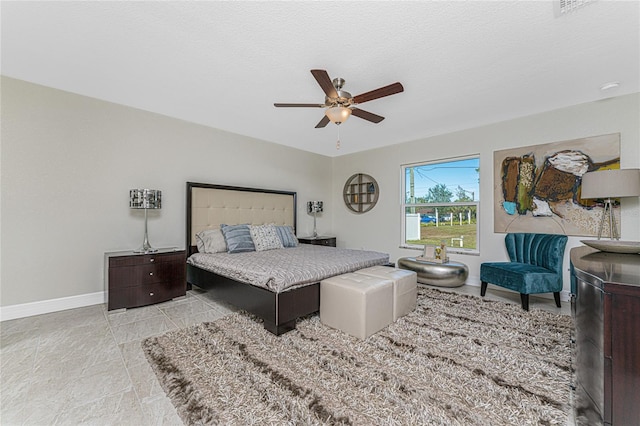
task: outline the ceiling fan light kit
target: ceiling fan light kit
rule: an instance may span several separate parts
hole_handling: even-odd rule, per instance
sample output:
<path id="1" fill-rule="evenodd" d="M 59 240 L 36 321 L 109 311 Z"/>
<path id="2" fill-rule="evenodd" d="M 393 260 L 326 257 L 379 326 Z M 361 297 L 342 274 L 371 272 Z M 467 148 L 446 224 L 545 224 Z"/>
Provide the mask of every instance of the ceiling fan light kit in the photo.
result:
<path id="1" fill-rule="evenodd" d="M 404 89 L 401 83 L 397 82 L 353 97 L 349 92 L 342 90 L 345 80 L 341 78 L 335 78 L 331 80 L 326 70 L 315 69 L 310 71 L 326 95 L 324 104 L 300 103 L 274 103 L 274 107 L 299 107 L 326 108 L 325 115 L 315 127 L 318 128 L 324 128 L 330 121 L 338 125 L 344 122 L 352 115 L 373 123 L 378 123 L 385 119 L 382 116 L 354 107 L 355 105 L 402 92 Z"/>
<path id="2" fill-rule="evenodd" d="M 338 125 L 344 122 L 351 116 L 352 110 L 349 108 L 342 106 L 334 106 L 326 110 L 325 114 L 329 119 L 332 122 Z"/>

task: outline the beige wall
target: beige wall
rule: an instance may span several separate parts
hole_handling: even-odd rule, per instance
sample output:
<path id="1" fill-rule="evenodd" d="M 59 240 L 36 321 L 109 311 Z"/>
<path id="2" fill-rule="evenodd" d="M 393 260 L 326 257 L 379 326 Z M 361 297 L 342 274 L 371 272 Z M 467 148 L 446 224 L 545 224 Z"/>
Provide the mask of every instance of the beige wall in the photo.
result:
<path id="1" fill-rule="evenodd" d="M 481 155 L 480 256 L 452 255 L 470 266 L 470 283 L 477 283 L 481 261 L 506 259 L 501 234 L 493 234 L 492 177 L 493 150 L 620 132 L 622 168 L 640 167 L 640 95 L 636 94 L 572 107 L 487 126 L 419 140 L 333 159 L 139 110 L 3 77 L 2 93 L 0 233 L 0 307 L 11 307 L 103 292 L 103 252 L 137 248 L 142 242 L 143 213 L 128 209 L 128 192 L 130 188 L 146 187 L 163 190 L 163 210 L 150 213 L 149 230 L 151 243 L 157 247 L 184 247 L 185 181 L 195 181 L 298 191 L 298 235 L 311 234 L 313 218 L 306 214 L 305 201 L 317 199 L 325 201 L 325 211 L 318 220 L 318 232 L 337 235 L 339 246 L 387 251 L 393 260 L 418 252 L 400 248 L 400 164 L 475 154 Z M 379 183 L 381 194 L 375 209 L 363 215 L 352 214 L 342 202 L 342 188 L 345 180 L 355 172 L 370 173 Z M 640 241 L 640 200 L 624 199 L 622 215 L 622 239 Z M 570 237 L 568 248 L 579 245 L 580 238 Z"/>
<path id="2" fill-rule="evenodd" d="M 163 205 L 161 211 L 149 211 L 149 235 L 151 244 L 156 247 L 185 247 L 185 189 L 187 181 L 203 182 L 298 191 L 298 235 L 309 235 L 313 228 L 313 218 L 306 214 L 305 202 L 314 199 L 325 200 L 331 212 L 331 159 L 326 157 L 126 107 L 2 77 L 1 238 L 1 306 L 15 305 L 94 293 L 104 291 L 103 274 L 103 255 L 105 251 L 136 249 L 143 242 L 144 212 L 128 209 L 128 193 L 130 188 L 150 188 L 163 190 Z M 319 231 L 330 231 L 323 227 L 329 221 L 319 221 Z"/>
<path id="3" fill-rule="evenodd" d="M 400 220 L 401 186 L 400 166 L 403 164 L 475 154 L 480 154 L 480 255 L 450 255 L 453 259 L 467 264 L 470 269 L 470 283 L 479 284 L 480 262 L 508 260 L 503 241 L 504 235 L 493 233 L 493 151 L 512 147 L 533 145 L 618 132 L 621 134 L 621 168 L 640 168 L 640 94 L 633 95 L 599 101 L 486 126 L 405 143 L 355 154 L 333 158 L 333 193 L 335 209 L 331 211 L 333 222 L 333 230 L 337 236 L 339 246 L 380 250 L 390 253 L 392 259 L 416 255 L 418 251 L 400 248 L 401 236 Z M 358 172 L 370 174 L 378 181 L 380 188 L 380 198 L 374 209 L 367 213 L 359 215 L 350 212 L 340 198 L 344 183 L 349 176 Z M 640 210 L 639 199 L 622 199 L 622 240 L 640 240 Z M 565 268 L 569 269 L 568 252 L 570 248 L 581 244 L 579 237 L 570 237 L 565 256 Z M 568 273 L 565 273 L 565 290 L 569 290 Z"/>

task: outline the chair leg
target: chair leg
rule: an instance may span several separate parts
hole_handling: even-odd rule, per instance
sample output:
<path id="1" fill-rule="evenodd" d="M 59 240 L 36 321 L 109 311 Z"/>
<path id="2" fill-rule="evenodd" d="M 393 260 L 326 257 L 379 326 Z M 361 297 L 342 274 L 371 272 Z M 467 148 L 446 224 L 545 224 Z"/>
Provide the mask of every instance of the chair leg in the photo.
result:
<path id="1" fill-rule="evenodd" d="M 560 296 L 560 292 L 553 292 L 556 305 L 559 309 L 561 307 Z"/>
<path id="2" fill-rule="evenodd" d="M 529 296 L 530 295 L 521 293 L 521 301 L 522 307 L 525 311 L 529 311 Z"/>
<path id="3" fill-rule="evenodd" d="M 481 283 L 481 296 L 484 297 L 486 293 L 488 283 L 483 281 Z"/>

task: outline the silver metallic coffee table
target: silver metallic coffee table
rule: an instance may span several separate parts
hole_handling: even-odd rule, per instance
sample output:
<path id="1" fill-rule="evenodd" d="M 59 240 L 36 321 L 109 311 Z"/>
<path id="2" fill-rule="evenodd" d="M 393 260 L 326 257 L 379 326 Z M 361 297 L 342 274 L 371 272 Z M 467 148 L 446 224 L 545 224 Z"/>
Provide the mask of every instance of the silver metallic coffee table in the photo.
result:
<path id="1" fill-rule="evenodd" d="M 458 287 L 464 284 L 468 276 L 468 266 L 459 262 L 450 261 L 446 263 L 438 263 L 430 262 L 410 257 L 404 257 L 397 260 L 397 268 L 414 271 L 417 273 L 417 281 L 420 283 L 444 287 Z"/>

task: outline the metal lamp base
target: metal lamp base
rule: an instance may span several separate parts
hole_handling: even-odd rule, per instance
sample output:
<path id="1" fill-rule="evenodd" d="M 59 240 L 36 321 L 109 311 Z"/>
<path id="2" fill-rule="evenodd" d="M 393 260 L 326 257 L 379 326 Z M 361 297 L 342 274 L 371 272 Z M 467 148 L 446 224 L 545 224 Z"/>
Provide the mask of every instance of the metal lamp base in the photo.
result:
<path id="1" fill-rule="evenodd" d="M 316 220 L 317 213 L 314 209 L 314 216 L 313 214 L 314 219 L 313 230 L 313 238 L 317 238 L 318 234 L 317 235 Z"/>
<path id="2" fill-rule="evenodd" d="M 154 248 L 150 245 L 148 237 L 147 218 L 147 209 L 144 209 L 145 213 L 145 221 L 144 238 L 142 246 L 138 249 L 133 251 L 135 252 L 133 253 L 153 253 L 158 251 L 158 249 Z"/>
<path id="3" fill-rule="evenodd" d="M 599 225 L 597 239 L 600 240 L 602 235 L 604 226 L 608 218 L 609 230 L 609 236 L 611 240 L 619 240 L 620 238 L 617 230 L 617 226 L 614 213 L 611 198 L 605 200 L 605 203 L 601 220 Z"/>

